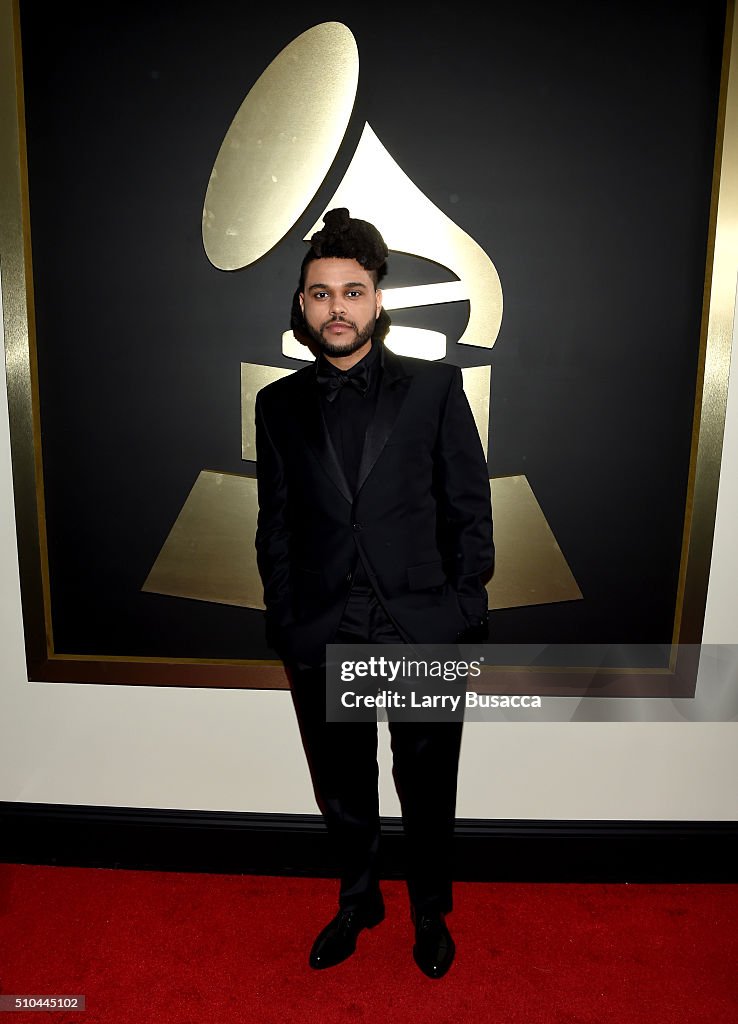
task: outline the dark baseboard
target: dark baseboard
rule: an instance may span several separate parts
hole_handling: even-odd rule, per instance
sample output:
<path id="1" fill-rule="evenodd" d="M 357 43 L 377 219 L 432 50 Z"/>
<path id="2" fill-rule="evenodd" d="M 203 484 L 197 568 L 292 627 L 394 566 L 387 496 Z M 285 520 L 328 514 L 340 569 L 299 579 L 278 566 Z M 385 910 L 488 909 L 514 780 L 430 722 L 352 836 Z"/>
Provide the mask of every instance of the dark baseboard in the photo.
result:
<path id="1" fill-rule="evenodd" d="M 0 861 L 7 863 L 217 873 L 336 877 L 336 868 L 319 815 L 259 814 L 219 811 L 134 808 L 0 802 Z M 738 879 L 738 822 L 636 821 L 530 821 L 458 819 L 456 832 L 454 877 L 460 881 L 555 882 L 735 883 Z M 382 877 L 403 878 L 404 842 L 400 820 L 386 817 L 383 821 Z"/>

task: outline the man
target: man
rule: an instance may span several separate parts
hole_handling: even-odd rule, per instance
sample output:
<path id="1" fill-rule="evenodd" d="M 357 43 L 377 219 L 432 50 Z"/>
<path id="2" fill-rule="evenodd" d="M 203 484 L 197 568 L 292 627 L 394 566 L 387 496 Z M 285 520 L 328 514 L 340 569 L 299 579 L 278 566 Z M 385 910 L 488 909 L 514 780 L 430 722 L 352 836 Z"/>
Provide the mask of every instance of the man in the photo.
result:
<path id="1" fill-rule="evenodd" d="M 259 513 L 256 540 L 258 566 L 264 584 L 267 636 L 285 662 L 317 800 L 340 861 L 339 912 L 316 938 L 308 962 L 316 969 L 334 966 L 353 954 L 359 933 L 385 917 L 376 864 L 380 838 L 376 722 L 326 722 L 325 665 L 327 643 L 446 643 L 486 637 L 487 597 L 484 584 L 494 565 L 488 471 L 458 367 L 397 356 L 382 345 L 390 324 L 378 285 L 387 270 L 388 247 L 375 227 L 338 208 L 325 214 L 323 229 L 312 236 L 293 303 L 292 330 L 317 355 L 316 362 L 260 390 L 255 403 Z M 414 960 L 428 977 L 443 977 L 454 959 L 455 947 L 444 916 L 451 910 L 451 855 L 462 722 L 390 722 L 394 779 L 400 800 L 408 854 L 407 879 L 415 932 Z"/>

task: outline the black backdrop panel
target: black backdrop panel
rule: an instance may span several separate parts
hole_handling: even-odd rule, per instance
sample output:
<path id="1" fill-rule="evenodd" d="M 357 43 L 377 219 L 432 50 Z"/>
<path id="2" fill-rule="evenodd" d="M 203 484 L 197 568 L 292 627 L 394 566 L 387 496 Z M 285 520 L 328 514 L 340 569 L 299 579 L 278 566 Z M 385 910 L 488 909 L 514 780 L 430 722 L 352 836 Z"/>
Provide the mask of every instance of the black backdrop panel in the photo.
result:
<path id="1" fill-rule="evenodd" d="M 463 309 L 392 314 L 395 322 L 437 327 L 451 334 L 448 359 L 463 366 L 492 361 L 489 475 L 526 475 L 583 593 L 583 600 L 494 612 L 493 636 L 503 642 L 669 643 L 674 623 L 693 415 L 725 11 L 721 2 L 490 3 L 477 13 L 434 3 L 415 8 L 311 4 L 256 5 L 215 2 L 71 6 L 20 3 L 46 511 L 55 651 L 81 654 L 211 658 L 269 658 L 259 611 L 141 592 L 142 584 L 201 469 L 254 475 L 240 455 L 240 362 L 288 365 L 279 348 L 307 232 L 348 167 L 365 121 L 423 193 L 477 241 L 493 259 L 502 282 L 506 310 L 493 352 L 454 345 L 464 326 Z M 223 136 L 249 88 L 278 52 L 305 29 L 329 19 L 344 21 L 356 37 L 360 59 L 359 93 L 341 151 L 318 194 L 288 236 L 254 266 L 232 274 L 216 270 L 205 257 L 200 230 L 204 191 Z M 416 260 L 396 259 L 387 287 L 418 279 Z"/>

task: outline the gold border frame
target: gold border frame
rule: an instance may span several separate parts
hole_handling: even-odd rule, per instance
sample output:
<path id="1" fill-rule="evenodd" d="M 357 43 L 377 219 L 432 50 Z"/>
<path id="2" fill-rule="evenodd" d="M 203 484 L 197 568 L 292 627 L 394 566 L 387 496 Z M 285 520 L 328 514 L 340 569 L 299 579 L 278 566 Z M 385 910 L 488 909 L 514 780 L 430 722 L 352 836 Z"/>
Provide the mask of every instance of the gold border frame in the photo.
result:
<path id="1" fill-rule="evenodd" d="M 50 609 L 35 342 L 34 305 L 25 138 L 22 62 L 18 0 L 0 0 L 0 239 L 0 254 L 13 476 L 24 623 L 29 674 L 38 679 L 54 681 L 284 689 L 288 683 L 279 661 L 252 661 L 74 656 L 55 654 Z M 701 642 L 715 521 L 726 410 L 738 264 L 738 25 L 734 17 L 735 0 L 728 0 L 713 179 L 689 479 L 671 663 L 667 670 L 598 673 L 597 695 L 669 696 L 692 695 L 680 649 L 691 650 L 687 663 L 694 664 L 693 647 Z M 536 671 L 536 685 L 546 693 L 581 695 L 581 674 Z M 520 669 L 496 669 L 490 692 L 527 692 Z M 647 685 L 642 684 L 658 679 L 658 691 Z"/>

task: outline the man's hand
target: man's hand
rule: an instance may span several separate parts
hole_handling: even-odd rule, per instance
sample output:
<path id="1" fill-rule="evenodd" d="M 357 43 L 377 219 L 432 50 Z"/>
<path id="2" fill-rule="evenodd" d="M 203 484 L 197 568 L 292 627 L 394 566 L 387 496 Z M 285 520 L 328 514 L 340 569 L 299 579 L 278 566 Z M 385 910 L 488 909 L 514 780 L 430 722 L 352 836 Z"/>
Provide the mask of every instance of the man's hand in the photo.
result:
<path id="1" fill-rule="evenodd" d="M 486 616 L 482 619 L 478 619 L 470 622 L 456 635 L 456 643 L 484 643 L 488 641 L 489 637 L 489 622 Z"/>

